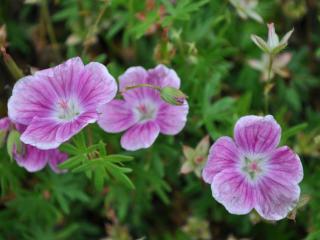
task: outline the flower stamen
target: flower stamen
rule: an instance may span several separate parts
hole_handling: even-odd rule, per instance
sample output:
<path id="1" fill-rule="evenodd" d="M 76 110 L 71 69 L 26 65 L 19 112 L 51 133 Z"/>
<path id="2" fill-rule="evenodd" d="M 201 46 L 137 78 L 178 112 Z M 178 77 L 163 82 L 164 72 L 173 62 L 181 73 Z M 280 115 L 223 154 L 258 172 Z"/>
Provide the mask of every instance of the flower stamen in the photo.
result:
<path id="1" fill-rule="evenodd" d="M 62 100 L 58 102 L 58 110 L 57 108 L 58 113 L 58 117 L 59 119 L 68 121 L 72 120 L 80 114 L 80 109 L 78 105 L 73 101 L 72 100 L 66 101 L 67 100 Z"/>
<path id="2" fill-rule="evenodd" d="M 136 113 L 138 117 L 140 123 L 145 121 L 154 119 L 156 114 L 156 109 L 152 104 L 142 103 L 136 107 Z"/>
<path id="3" fill-rule="evenodd" d="M 250 177 L 251 180 L 255 180 L 262 172 L 261 164 L 262 160 L 263 159 L 251 159 L 246 157 L 244 161 L 244 166 L 242 168 L 243 172 Z"/>

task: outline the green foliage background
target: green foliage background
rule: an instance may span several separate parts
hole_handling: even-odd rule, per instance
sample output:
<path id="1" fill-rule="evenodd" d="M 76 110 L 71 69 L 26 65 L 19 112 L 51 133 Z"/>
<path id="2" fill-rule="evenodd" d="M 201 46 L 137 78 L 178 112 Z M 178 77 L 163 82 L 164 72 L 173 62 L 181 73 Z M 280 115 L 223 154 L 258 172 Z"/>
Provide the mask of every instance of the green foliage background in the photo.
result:
<path id="1" fill-rule="evenodd" d="M 44 68 L 57 64 L 72 56 L 81 56 L 86 62 L 94 60 L 106 64 L 113 75 L 118 77 L 127 67 L 139 65 L 149 69 L 162 62 L 175 69 L 182 81 L 182 89 L 189 97 L 190 110 L 186 129 L 176 137 L 160 136 L 150 149 L 129 153 L 122 150 L 119 144 L 120 134 L 106 134 L 95 125 L 91 127 L 94 143 L 106 142 L 108 154 L 122 154 L 135 158 L 130 161 L 124 157 L 118 165 L 121 170 L 114 176 L 105 173 L 105 178 L 94 178 L 95 185 L 87 174 L 72 172 L 58 176 L 47 169 L 31 175 L 10 160 L 4 147 L 0 153 L 0 239 L 99 239 L 105 237 L 123 240 L 145 237 L 149 239 L 230 239 L 231 235 L 236 239 L 302 239 L 313 240 L 320 239 L 320 131 L 320 103 L 319 99 L 320 81 L 319 67 L 320 53 L 319 0 L 260 0 L 256 11 L 268 22 L 274 22 L 277 31 L 281 36 L 294 27 L 295 31 L 286 50 L 292 53 L 293 58 L 289 64 L 290 77 L 285 79 L 276 76 L 273 82 L 274 86 L 269 94 L 269 110 L 265 112 L 264 95 L 265 84 L 260 79 L 260 73 L 250 68 L 247 61 L 252 58 L 260 58 L 261 52 L 250 40 L 250 34 L 266 37 L 267 27 L 252 20 L 243 20 L 238 16 L 234 7 L 227 0 L 157 0 L 152 7 L 151 1 L 133 0 L 56 0 L 52 1 L 40 0 L 30 1 L 0 0 L 0 24 L 6 24 L 8 43 L 7 50 L 27 75 L 31 67 Z M 223 135 L 232 135 L 234 122 L 241 116 L 249 114 L 273 114 L 284 130 L 282 142 L 291 147 L 299 154 L 303 163 L 305 176 L 301 185 L 303 194 L 310 196 L 309 204 L 298 210 L 296 221 L 286 219 L 276 223 L 254 221 L 254 215 L 242 216 L 231 215 L 211 197 L 210 187 L 192 173 L 185 175 L 178 174 L 183 161 L 182 145 L 195 146 L 208 133 L 212 141 Z M 15 81 L 1 62 L 0 74 L 1 116 L 6 116 L 6 102 Z M 122 172 L 131 179 L 134 189 L 128 179 L 123 181 Z M 190 222 L 190 216 L 197 221 Z"/>

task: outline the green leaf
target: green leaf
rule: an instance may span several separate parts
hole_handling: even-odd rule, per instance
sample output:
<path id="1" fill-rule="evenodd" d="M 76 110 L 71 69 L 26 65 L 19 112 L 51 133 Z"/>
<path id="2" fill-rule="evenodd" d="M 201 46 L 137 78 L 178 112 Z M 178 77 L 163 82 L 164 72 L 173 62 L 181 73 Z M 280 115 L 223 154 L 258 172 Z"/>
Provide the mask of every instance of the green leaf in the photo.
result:
<path id="1" fill-rule="evenodd" d="M 107 33 L 106 38 L 108 39 L 112 39 L 121 29 L 125 27 L 128 22 L 128 15 L 124 15 L 124 14 L 118 19 L 116 19 L 115 23 L 111 25 L 111 26 Z"/>
<path id="2" fill-rule="evenodd" d="M 303 123 L 299 124 L 295 126 L 290 128 L 283 132 L 281 140 L 281 144 L 285 144 L 286 141 L 291 137 L 295 135 L 305 129 L 308 125 L 307 123 Z"/>
<path id="3" fill-rule="evenodd" d="M 248 114 L 248 112 L 249 112 L 252 100 L 252 92 L 247 92 L 245 95 L 241 96 L 237 102 L 237 107 L 238 115 L 241 116 Z"/>
<path id="4" fill-rule="evenodd" d="M 132 169 L 130 168 L 122 167 L 117 165 L 113 163 L 108 162 L 104 162 L 104 166 L 106 166 L 106 168 L 112 168 L 113 170 L 117 169 L 116 170 L 124 173 L 128 173 L 132 172 Z"/>
<path id="5" fill-rule="evenodd" d="M 107 177 L 107 173 L 104 168 L 96 168 L 96 170 L 94 172 L 94 182 L 95 186 L 97 189 L 97 190 L 101 192 L 103 190 L 104 182 L 105 178 Z"/>
<path id="6" fill-rule="evenodd" d="M 68 7 L 63 8 L 63 10 L 61 10 L 56 13 L 52 16 L 52 20 L 55 22 L 64 21 L 70 18 L 70 16 L 78 16 L 78 9 L 76 5 L 74 4 L 73 4 Z"/>
<path id="7" fill-rule="evenodd" d="M 225 97 L 217 101 L 208 109 L 207 110 L 207 115 L 211 116 L 213 120 L 214 119 L 221 119 L 221 114 L 225 113 L 223 112 L 228 112 L 233 106 L 236 100 L 230 97 Z"/>
<path id="8" fill-rule="evenodd" d="M 320 231 L 316 231 L 311 233 L 306 237 L 306 239 L 304 240 L 319 240 L 320 238 Z"/>
<path id="9" fill-rule="evenodd" d="M 83 165 L 77 167 L 73 169 L 72 168 L 72 172 L 78 173 L 79 172 L 83 172 L 95 170 L 96 167 L 100 165 L 98 164 L 102 162 L 102 159 L 100 158 L 96 158 L 98 159 L 88 160 L 82 164 Z"/>
<path id="10" fill-rule="evenodd" d="M 80 230 L 81 228 L 82 227 L 75 223 L 67 226 L 57 233 L 57 235 L 56 239 L 68 239 L 72 238 L 72 234 L 73 234 Z"/>
<path id="11" fill-rule="evenodd" d="M 80 151 L 85 152 L 86 148 L 87 149 L 86 145 L 86 141 L 84 131 L 81 131 L 81 132 L 77 134 L 77 135 L 72 138 L 73 141 L 76 146 Z"/>
<path id="12" fill-rule="evenodd" d="M 95 144 L 88 147 L 87 146 L 86 153 L 91 153 L 95 151 L 100 150 L 101 146 L 100 147 L 100 142 L 99 144 Z"/>
<path id="13" fill-rule="evenodd" d="M 166 7 L 166 9 L 170 15 L 165 17 L 162 23 L 162 27 L 167 27 L 172 24 L 175 20 L 183 20 L 185 21 L 190 19 L 192 13 L 196 11 L 201 7 L 209 2 L 209 0 L 201 0 L 197 1 L 187 0 L 181 0 L 177 1 L 175 7 L 173 7 L 173 4 L 167 0 L 162 0 L 162 2 Z"/>
<path id="14" fill-rule="evenodd" d="M 64 169 L 71 169 L 79 165 L 83 162 L 87 160 L 86 156 L 84 155 L 78 155 L 73 157 L 72 157 L 63 162 L 64 163 L 59 164 L 59 168 Z"/>
<path id="15" fill-rule="evenodd" d="M 158 14 L 157 11 L 153 11 L 149 12 L 145 19 L 144 18 L 143 22 L 140 22 L 133 27 L 132 27 L 130 32 L 134 35 L 136 39 L 138 39 L 142 37 L 152 25 L 156 22 L 158 18 Z"/>
<path id="16" fill-rule="evenodd" d="M 99 143 L 99 151 L 101 155 L 102 156 L 106 156 L 107 154 L 106 148 L 106 144 L 101 140 Z"/>
<path id="17" fill-rule="evenodd" d="M 65 143 L 63 144 L 59 147 L 60 151 L 65 152 L 71 155 L 77 155 L 82 153 L 82 151 L 79 151 L 76 147 L 69 143 Z"/>
<path id="18" fill-rule="evenodd" d="M 127 173 L 133 170 L 129 169 L 130 168 L 122 168 L 110 163 L 107 163 L 107 168 L 109 173 L 117 180 L 121 182 L 127 186 L 128 188 L 133 189 L 135 188 L 132 182 L 124 173 Z"/>
<path id="19" fill-rule="evenodd" d="M 60 206 L 65 213 L 68 214 L 70 211 L 68 204 L 66 200 L 62 195 L 58 194 L 55 195 L 55 196 Z"/>
<path id="20" fill-rule="evenodd" d="M 134 158 L 132 156 L 122 155 L 116 154 L 112 154 L 114 155 L 107 155 L 109 156 L 105 157 L 105 160 L 112 162 L 125 162 L 132 161 Z"/>

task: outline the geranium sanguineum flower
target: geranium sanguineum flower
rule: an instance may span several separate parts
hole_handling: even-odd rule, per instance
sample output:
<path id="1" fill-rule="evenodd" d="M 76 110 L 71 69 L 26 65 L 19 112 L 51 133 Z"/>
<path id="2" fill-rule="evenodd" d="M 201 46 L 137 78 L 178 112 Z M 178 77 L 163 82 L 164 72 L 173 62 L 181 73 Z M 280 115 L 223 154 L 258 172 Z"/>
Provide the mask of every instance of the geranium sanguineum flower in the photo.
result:
<path id="1" fill-rule="evenodd" d="M 35 172 L 41 170 L 48 164 L 50 165 L 51 169 L 57 173 L 63 172 L 56 166 L 67 159 L 68 155 L 59 151 L 58 149 L 42 150 L 30 145 L 21 143 L 19 139 L 16 140 L 20 142 L 18 147 L 15 143 L 10 150 L 13 157 L 16 161 L 18 165 L 24 168 L 30 172 Z M 26 126 L 19 124 L 15 124 L 7 117 L 0 119 L 0 130 L 4 128 L 8 135 L 8 132 L 15 131 L 21 134 L 26 130 Z"/>
<path id="2" fill-rule="evenodd" d="M 34 172 L 42 170 L 48 163 L 49 165 L 54 172 L 59 173 L 64 172 L 58 168 L 58 164 L 63 162 L 68 159 L 68 155 L 64 153 L 61 152 L 57 149 L 42 150 L 35 147 L 27 144 L 23 144 L 22 147 L 23 147 L 21 152 L 17 151 L 15 147 L 13 150 L 13 157 L 16 161 L 18 165 L 24 168 L 29 172 Z"/>
<path id="3" fill-rule="evenodd" d="M 31 76 L 27 76 L 19 80 L 14 87 L 13 92 L 8 104 L 8 114 L 11 120 L 20 124 L 28 126 L 21 136 L 21 140 L 25 143 L 41 149 L 52 149 L 57 147 L 62 143 L 68 140 L 88 124 L 96 121 L 98 117 L 96 110 L 99 106 L 112 100 L 116 96 L 117 87 L 114 79 L 109 73 L 105 66 L 96 62 L 92 62 L 86 65 L 82 63 L 81 58 L 73 58 L 58 66 L 37 72 Z"/>
<path id="4" fill-rule="evenodd" d="M 229 212 L 235 214 L 247 214 L 254 208 L 264 219 L 271 220 L 279 220 L 286 217 L 299 201 L 300 189 L 298 183 L 303 179 L 303 170 L 301 162 L 298 156 L 287 146 L 277 147 L 279 143 L 281 135 L 281 128 L 271 115 L 263 117 L 259 116 L 246 116 L 239 119 L 235 126 L 234 133 L 234 140 L 229 137 L 221 137 L 211 147 L 207 163 L 202 174 L 204 181 L 211 184 L 212 193 L 214 198 L 219 202 L 224 205 Z"/>
<path id="5" fill-rule="evenodd" d="M 42 170 L 48 164 L 52 170 L 57 173 L 61 173 L 65 171 L 58 169 L 58 164 L 63 162 L 68 159 L 68 155 L 59 151 L 58 149 L 51 149 L 45 150 L 39 149 L 31 145 L 22 143 L 19 150 L 14 145 L 13 152 L 13 157 L 16 161 L 18 165 L 24 168 L 30 172 L 36 172 Z M 19 124 L 14 124 L 17 131 L 21 134 L 26 130 L 27 126 Z"/>
<path id="6" fill-rule="evenodd" d="M 98 123 L 105 131 L 114 133 L 119 132 L 126 131 L 121 139 L 121 144 L 124 149 L 133 151 L 138 149 L 150 147 L 160 133 L 170 135 L 174 135 L 180 132 L 185 125 L 188 111 L 188 105 L 185 99 L 183 103 L 179 106 L 170 105 L 162 99 L 158 90 L 147 87 L 141 87 L 128 90 L 127 88 L 141 84 L 149 84 L 158 88 L 171 87 L 178 89 L 180 86 L 180 79 L 174 70 L 168 68 L 163 65 L 158 65 L 155 69 L 146 70 L 141 67 L 131 67 L 125 73 L 119 77 L 120 90 L 123 94 L 124 100 L 114 100 L 102 106 L 100 109 L 101 114 Z"/>

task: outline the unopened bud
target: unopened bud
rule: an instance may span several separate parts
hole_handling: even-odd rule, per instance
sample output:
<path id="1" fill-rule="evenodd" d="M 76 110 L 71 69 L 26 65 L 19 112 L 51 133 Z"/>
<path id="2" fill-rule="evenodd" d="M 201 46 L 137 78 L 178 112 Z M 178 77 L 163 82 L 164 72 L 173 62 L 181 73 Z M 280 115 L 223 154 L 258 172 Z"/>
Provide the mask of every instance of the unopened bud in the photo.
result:
<path id="1" fill-rule="evenodd" d="M 7 148 L 8 154 L 12 160 L 13 156 L 13 154 L 14 152 L 19 154 L 23 154 L 24 150 L 24 148 L 23 144 L 20 140 L 20 134 L 19 132 L 15 130 L 11 130 L 8 136 L 7 143 Z"/>
<path id="2" fill-rule="evenodd" d="M 11 123 L 9 119 L 10 118 L 5 117 L 5 118 L 0 119 L 0 147 L 2 147 L 6 140 L 8 133 L 10 129 L 10 125 Z"/>
<path id="3" fill-rule="evenodd" d="M 176 105 L 179 106 L 183 105 L 187 97 L 183 92 L 176 88 L 167 86 L 162 88 L 161 87 L 160 94 L 162 99 L 166 102 L 172 105 Z"/>
<path id="4" fill-rule="evenodd" d="M 274 24 L 275 23 L 270 23 L 266 26 L 268 26 L 268 39 L 267 43 L 270 49 L 272 49 L 278 46 L 279 42 L 279 38 L 275 31 Z"/>

